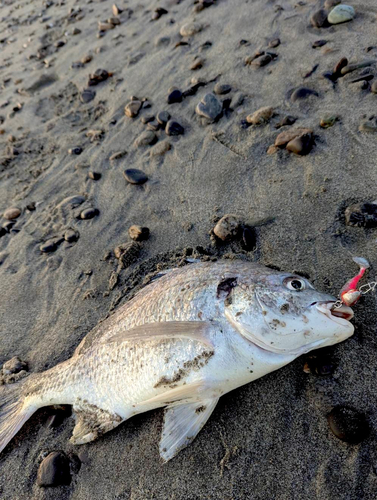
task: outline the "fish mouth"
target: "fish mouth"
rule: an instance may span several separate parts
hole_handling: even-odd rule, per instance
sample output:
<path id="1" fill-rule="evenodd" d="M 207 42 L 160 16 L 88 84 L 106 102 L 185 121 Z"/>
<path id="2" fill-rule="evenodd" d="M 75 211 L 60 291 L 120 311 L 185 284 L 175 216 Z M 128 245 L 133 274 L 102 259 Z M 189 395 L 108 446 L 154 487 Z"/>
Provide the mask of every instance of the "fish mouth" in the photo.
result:
<path id="1" fill-rule="evenodd" d="M 343 326 L 348 326 L 349 322 L 354 316 L 353 310 L 349 307 L 345 305 L 341 305 L 340 307 L 334 309 L 333 307 L 335 303 L 334 301 L 328 301 L 324 302 L 316 302 L 311 305 L 315 306 L 318 311 L 326 315 L 330 319 Z"/>

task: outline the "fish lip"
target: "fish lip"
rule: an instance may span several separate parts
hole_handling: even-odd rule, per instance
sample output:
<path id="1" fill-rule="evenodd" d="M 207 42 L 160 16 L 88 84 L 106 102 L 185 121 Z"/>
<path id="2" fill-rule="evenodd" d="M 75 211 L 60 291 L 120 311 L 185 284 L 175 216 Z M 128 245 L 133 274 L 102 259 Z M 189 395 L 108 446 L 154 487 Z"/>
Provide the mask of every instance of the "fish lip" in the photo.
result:
<path id="1" fill-rule="evenodd" d="M 353 311 L 349 306 L 343 305 L 338 308 L 334 309 L 333 308 L 335 301 L 325 301 L 323 302 L 316 302 L 311 305 L 311 307 L 316 307 L 317 310 L 327 316 L 328 318 L 342 326 L 350 326 L 350 321 L 354 315 Z M 341 316 L 337 314 L 343 315 Z"/>

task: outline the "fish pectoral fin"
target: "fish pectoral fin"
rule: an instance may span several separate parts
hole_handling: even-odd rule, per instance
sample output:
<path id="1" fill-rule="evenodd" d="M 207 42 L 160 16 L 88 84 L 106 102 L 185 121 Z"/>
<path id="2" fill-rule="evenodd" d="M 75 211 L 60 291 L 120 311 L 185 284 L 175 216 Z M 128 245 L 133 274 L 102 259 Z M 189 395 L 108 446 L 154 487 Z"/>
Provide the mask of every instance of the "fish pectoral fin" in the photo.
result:
<path id="1" fill-rule="evenodd" d="M 106 343 L 132 341 L 145 341 L 162 339 L 182 338 L 199 342 L 207 346 L 212 348 L 213 344 L 210 339 L 208 333 L 213 328 L 211 323 L 203 321 L 171 321 L 169 322 L 161 322 L 147 323 L 118 334 L 105 341 Z"/>
<path id="2" fill-rule="evenodd" d="M 120 416 L 106 411 L 91 405 L 87 405 L 87 409 L 83 410 L 81 408 L 73 407 L 76 417 L 76 424 L 69 442 L 76 445 L 83 444 L 93 441 L 102 435 L 118 426 L 123 420 Z"/>
<path id="3" fill-rule="evenodd" d="M 159 448 L 162 459 L 166 462 L 170 460 L 184 448 L 190 444 L 205 424 L 212 413 L 218 401 L 218 398 L 185 403 L 174 403 L 166 409 L 164 419 L 164 424 Z"/>

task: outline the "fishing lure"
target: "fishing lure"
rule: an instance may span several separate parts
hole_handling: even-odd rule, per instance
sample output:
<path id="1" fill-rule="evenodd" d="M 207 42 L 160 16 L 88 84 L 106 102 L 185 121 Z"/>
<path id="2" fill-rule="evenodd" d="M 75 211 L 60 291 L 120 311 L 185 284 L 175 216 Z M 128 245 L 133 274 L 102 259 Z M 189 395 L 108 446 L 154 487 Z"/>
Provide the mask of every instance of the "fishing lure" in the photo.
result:
<path id="1" fill-rule="evenodd" d="M 333 308 L 338 308 L 343 305 L 350 306 L 354 305 L 360 298 L 362 294 L 363 295 L 375 289 L 377 285 L 377 282 L 371 282 L 361 286 L 358 290 L 357 286 L 359 282 L 364 275 L 366 271 L 370 266 L 369 262 L 365 258 L 359 257 L 354 257 L 353 260 L 359 267 L 360 269 L 358 274 L 346 282 L 346 283 L 342 288 L 340 292 L 340 299 L 334 304 Z"/>

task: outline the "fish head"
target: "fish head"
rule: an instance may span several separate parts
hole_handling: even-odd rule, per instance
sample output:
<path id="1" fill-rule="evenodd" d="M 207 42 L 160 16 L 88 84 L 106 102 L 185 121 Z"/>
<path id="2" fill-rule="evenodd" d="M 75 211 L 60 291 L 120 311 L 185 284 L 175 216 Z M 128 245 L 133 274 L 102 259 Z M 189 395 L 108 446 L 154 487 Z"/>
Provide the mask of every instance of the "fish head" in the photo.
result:
<path id="1" fill-rule="evenodd" d="M 338 308 L 332 308 L 337 299 L 330 295 L 317 291 L 308 280 L 298 275 L 284 273 L 266 274 L 255 280 L 249 278 L 239 277 L 237 286 L 232 289 L 230 300 L 225 302 L 225 314 L 229 322 L 242 334 L 249 340 L 261 348 L 270 352 L 293 355 L 300 355 L 317 348 L 333 345 L 346 339 L 353 334 L 354 328 L 350 321 L 354 315 L 351 308 L 344 305 Z"/>

